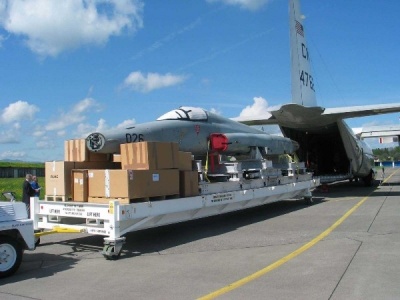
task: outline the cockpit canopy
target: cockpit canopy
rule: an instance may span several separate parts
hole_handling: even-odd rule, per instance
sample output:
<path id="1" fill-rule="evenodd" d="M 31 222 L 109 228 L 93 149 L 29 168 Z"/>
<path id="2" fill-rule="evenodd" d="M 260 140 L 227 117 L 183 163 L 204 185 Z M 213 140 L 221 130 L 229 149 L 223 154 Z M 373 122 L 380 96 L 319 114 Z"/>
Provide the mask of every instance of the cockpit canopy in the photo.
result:
<path id="1" fill-rule="evenodd" d="M 196 121 L 206 121 L 208 118 L 207 112 L 201 108 L 193 107 L 181 107 L 178 109 L 176 109 L 168 112 L 158 118 L 157 121 L 168 120 L 177 120 Z"/>

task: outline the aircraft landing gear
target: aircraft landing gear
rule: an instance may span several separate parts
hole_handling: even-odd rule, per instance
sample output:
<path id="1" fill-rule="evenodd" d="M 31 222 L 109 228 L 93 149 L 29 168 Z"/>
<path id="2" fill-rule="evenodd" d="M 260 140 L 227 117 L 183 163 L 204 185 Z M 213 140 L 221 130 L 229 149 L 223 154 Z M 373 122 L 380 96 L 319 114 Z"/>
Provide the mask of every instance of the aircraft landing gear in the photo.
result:
<path id="1" fill-rule="evenodd" d="M 375 175 L 372 169 L 369 174 L 370 175 L 368 175 L 363 178 L 363 183 L 364 181 L 365 186 L 370 187 L 372 186 L 374 181 Z"/>

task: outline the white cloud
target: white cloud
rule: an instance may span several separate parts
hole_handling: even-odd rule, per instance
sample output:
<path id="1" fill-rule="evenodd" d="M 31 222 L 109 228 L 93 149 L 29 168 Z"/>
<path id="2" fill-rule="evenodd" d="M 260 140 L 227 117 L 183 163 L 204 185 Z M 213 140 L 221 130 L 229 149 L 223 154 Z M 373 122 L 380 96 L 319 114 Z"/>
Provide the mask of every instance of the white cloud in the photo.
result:
<path id="1" fill-rule="evenodd" d="M 267 110 L 273 110 L 278 107 L 269 107 L 267 102 L 264 98 L 260 97 L 253 97 L 254 103 L 251 105 L 247 106 L 243 109 L 238 117 L 233 119 L 240 121 L 242 119 L 265 119 L 270 117 L 272 115 Z M 271 134 L 282 135 L 281 131 L 278 125 L 266 125 L 262 126 L 255 126 L 259 129 L 267 133 Z"/>
<path id="2" fill-rule="evenodd" d="M 51 141 L 49 140 L 44 140 L 36 142 L 36 148 L 41 149 L 54 149 L 55 147 L 55 143 L 52 139 Z"/>
<path id="3" fill-rule="evenodd" d="M 32 136 L 33 135 L 35 137 L 41 137 L 45 135 L 46 131 L 45 131 L 40 128 L 36 128 L 33 132 Z"/>
<path id="4" fill-rule="evenodd" d="M 6 151 L 2 153 L 0 153 L 0 158 L 3 159 L 15 159 L 24 158 L 26 155 L 26 153 L 21 151 Z"/>
<path id="5" fill-rule="evenodd" d="M 117 36 L 130 29 L 132 33 L 143 26 L 142 16 L 144 4 L 142 0 L 65 0 L 61 1 L 47 0 L 2 0 L 0 4 L 0 26 L 10 33 L 23 37 L 28 47 L 34 52 L 43 56 L 55 56 L 64 51 L 86 45 L 104 45 L 111 36 Z"/>
<path id="6" fill-rule="evenodd" d="M 137 91 L 145 93 L 157 89 L 173 86 L 181 83 L 186 80 L 187 76 L 178 75 L 174 75 L 170 73 L 163 75 L 155 73 L 142 74 L 141 72 L 137 71 L 129 74 L 125 80 L 123 86 L 131 89 Z"/>
<path id="7" fill-rule="evenodd" d="M 91 125 L 86 123 L 82 123 L 78 125 L 75 134 L 75 136 L 81 138 L 86 138 L 90 133 L 97 132 L 102 132 L 106 131 L 110 129 L 110 127 L 103 118 L 99 119 L 96 126 Z"/>
<path id="8" fill-rule="evenodd" d="M 119 124 L 118 124 L 116 128 L 119 129 L 123 129 L 134 126 L 136 123 L 135 119 L 129 119 L 131 120 L 126 120 Z"/>
<path id="9" fill-rule="evenodd" d="M 230 5 L 238 6 L 244 9 L 252 10 L 254 11 L 259 9 L 263 6 L 267 4 L 271 0 L 208 0 L 206 1 L 211 3 L 216 2 L 221 2 L 225 4 Z"/>
<path id="10" fill-rule="evenodd" d="M 57 131 L 61 132 L 67 127 L 74 124 L 77 124 L 84 121 L 86 118 L 85 112 L 86 113 L 90 112 L 93 109 L 98 109 L 99 106 L 95 100 L 91 98 L 85 98 L 76 104 L 72 109 L 67 112 L 60 113 L 60 115 L 55 120 L 48 123 L 45 127 L 46 130 L 51 131 Z"/>
<path id="11" fill-rule="evenodd" d="M 2 35 L 0 35 L 0 48 L 2 48 L 2 45 L 5 39 L 6 38 Z"/>
<path id="12" fill-rule="evenodd" d="M 270 117 L 271 115 L 268 111 L 268 103 L 264 98 L 260 97 L 255 97 L 253 98 L 254 102 L 253 104 L 245 107 L 241 112 L 238 119 L 246 117 L 255 118 L 259 117 L 264 118 Z"/>
<path id="13" fill-rule="evenodd" d="M 8 131 L 4 131 L 0 132 L 0 144 L 15 144 L 19 143 L 19 139 L 18 138 L 19 134 L 16 132 L 12 130 L 6 130 Z"/>
<path id="14" fill-rule="evenodd" d="M 5 124 L 15 122 L 14 126 L 18 127 L 19 122 L 22 122 L 26 120 L 32 120 L 34 116 L 39 110 L 39 108 L 34 105 L 27 103 L 29 102 L 19 100 L 17 102 L 9 104 L 7 107 L 0 111 L 0 124 Z"/>
<path id="15" fill-rule="evenodd" d="M 102 119 L 99 119 L 96 126 L 91 125 L 82 123 L 77 126 L 76 135 L 78 137 L 82 138 L 86 138 L 90 133 L 97 132 L 103 132 L 116 129 L 121 129 L 129 127 L 134 126 L 136 123 L 135 119 L 133 119 L 125 120 L 116 126 L 114 127 L 109 126 L 105 120 L 101 118 Z"/>
<path id="16" fill-rule="evenodd" d="M 59 130 L 61 131 L 57 131 L 57 133 L 56 133 L 58 137 L 64 137 L 66 134 L 66 130 Z"/>
<path id="17" fill-rule="evenodd" d="M 221 111 L 220 111 L 215 108 L 211 108 L 210 111 L 210 112 L 218 115 L 222 115 Z"/>

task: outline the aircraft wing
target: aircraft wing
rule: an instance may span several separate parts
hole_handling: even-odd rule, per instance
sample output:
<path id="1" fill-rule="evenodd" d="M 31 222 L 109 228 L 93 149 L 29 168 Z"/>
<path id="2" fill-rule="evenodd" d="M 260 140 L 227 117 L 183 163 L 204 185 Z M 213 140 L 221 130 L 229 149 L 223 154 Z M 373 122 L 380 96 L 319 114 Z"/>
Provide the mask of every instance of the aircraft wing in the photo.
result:
<path id="1" fill-rule="evenodd" d="M 245 117 L 241 117 L 231 118 L 232 120 L 248 125 L 274 125 L 278 124 L 278 122 L 276 118 L 272 115 L 269 114 L 264 116 Z"/>
<path id="2" fill-rule="evenodd" d="M 400 136 L 400 125 L 383 125 L 381 126 L 375 126 L 363 127 L 358 135 L 362 138 L 383 137 L 387 137 Z"/>
<path id="3" fill-rule="evenodd" d="M 280 125 L 289 122 L 295 127 L 295 125 L 306 124 L 312 127 L 313 126 L 328 124 L 335 122 L 340 119 L 369 116 L 388 113 L 400 112 L 400 103 L 384 104 L 357 106 L 332 108 L 312 107 L 306 107 L 292 103 L 280 106 L 278 109 L 269 111 L 271 113 L 264 116 L 242 117 L 233 118 L 233 120 L 249 125 L 267 125 L 278 124 Z"/>
<path id="4" fill-rule="evenodd" d="M 400 112 L 400 103 L 393 103 L 391 104 L 379 104 L 375 105 L 355 106 L 349 107 L 327 108 L 325 109 L 322 115 L 328 115 L 336 118 L 337 119 L 344 119 L 349 118 L 369 116 L 388 113 Z"/>

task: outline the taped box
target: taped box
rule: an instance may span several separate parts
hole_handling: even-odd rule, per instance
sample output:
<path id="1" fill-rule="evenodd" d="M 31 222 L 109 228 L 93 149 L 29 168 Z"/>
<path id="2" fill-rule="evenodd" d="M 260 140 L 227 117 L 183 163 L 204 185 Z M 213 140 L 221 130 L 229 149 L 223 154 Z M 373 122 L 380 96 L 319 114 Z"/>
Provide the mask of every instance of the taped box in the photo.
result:
<path id="1" fill-rule="evenodd" d="M 74 162 L 78 162 L 101 161 L 109 161 L 109 154 L 99 153 L 92 152 L 87 149 L 86 144 L 86 139 L 73 139 L 71 140 L 66 140 L 64 143 L 64 161 Z"/>
<path id="2" fill-rule="evenodd" d="M 179 172 L 180 184 L 180 196 L 183 197 L 189 197 L 198 196 L 199 194 L 199 188 L 198 171 L 181 171 Z"/>
<path id="3" fill-rule="evenodd" d="M 121 169 L 142 170 L 151 170 L 174 169 L 178 169 L 178 144 L 170 142 L 139 142 L 135 143 L 120 144 L 121 160 Z"/>
<path id="4" fill-rule="evenodd" d="M 97 202 L 104 203 L 104 199 L 99 199 L 96 201 L 95 197 L 104 198 L 116 198 L 132 199 L 175 195 L 179 195 L 179 171 L 176 169 L 172 169 L 168 170 L 88 170 L 89 194 L 89 202 Z"/>
<path id="5" fill-rule="evenodd" d="M 184 171 L 192 171 L 192 154 L 193 153 L 189 152 L 178 151 L 178 169 Z"/>
<path id="6" fill-rule="evenodd" d="M 52 197 L 59 196 L 63 196 L 63 201 L 72 200 L 72 188 L 71 173 L 73 169 L 115 169 L 120 167 L 119 163 L 107 162 L 77 162 L 55 161 L 45 162 L 45 189 L 46 196 Z"/>
<path id="7" fill-rule="evenodd" d="M 83 202 L 87 202 L 88 200 L 88 170 L 81 170 L 73 169 L 72 172 L 72 200 L 74 201 Z"/>
<path id="8" fill-rule="evenodd" d="M 121 163 L 121 155 L 119 154 L 113 154 L 113 162 L 117 162 Z"/>

